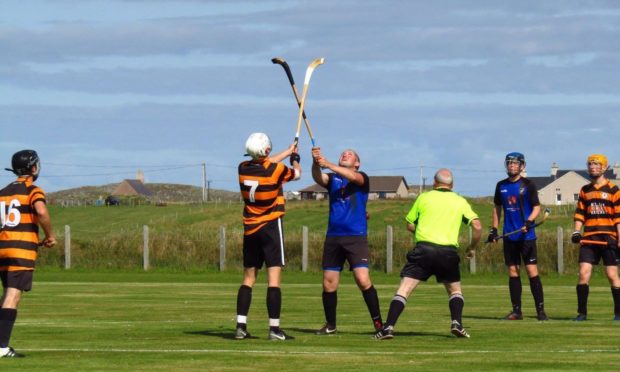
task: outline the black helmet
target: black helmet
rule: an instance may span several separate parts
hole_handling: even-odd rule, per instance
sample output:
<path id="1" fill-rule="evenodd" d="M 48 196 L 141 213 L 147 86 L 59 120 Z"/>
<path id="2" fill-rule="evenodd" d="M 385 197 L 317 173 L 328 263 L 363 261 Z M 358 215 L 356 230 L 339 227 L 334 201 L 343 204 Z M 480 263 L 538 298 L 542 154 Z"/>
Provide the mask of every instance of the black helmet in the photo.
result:
<path id="1" fill-rule="evenodd" d="M 38 154 L 33 150 L 22 150 L 15 153 L 12 157 L 12 169 L 6 168 L 4 169 L 12 172 L 18 176 L 28 175 L 32 175 L 34 178 L 36 180 L 40 171 L 40 160 Z M 33 165 L 37 167 L 36 173 L 33 175 L 32 169 Z"/>

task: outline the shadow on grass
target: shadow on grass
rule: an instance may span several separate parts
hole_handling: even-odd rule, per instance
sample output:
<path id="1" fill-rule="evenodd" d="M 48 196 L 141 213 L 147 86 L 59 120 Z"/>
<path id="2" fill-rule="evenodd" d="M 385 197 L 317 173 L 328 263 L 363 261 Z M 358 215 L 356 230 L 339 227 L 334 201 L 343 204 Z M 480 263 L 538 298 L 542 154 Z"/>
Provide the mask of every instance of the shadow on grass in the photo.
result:
<path id="1" fill-rule="evenodd" d="M 480 316 L 470 316 L 472 315 L 466 316 L 464 314 L 463 319 L 468 320 L 466 319 L 485 320 L 494 320 L 502 322 L 519 322 L 519 320 L 508 320 L 503 317 Z M 575 318 L 571 317 L 550 317 L 550 320 L 572 320 Z M 538 321 L 537 317 L 534 315 L 530 315 L 532 316 L 524 316 L 524 321 L 533 320 Z"/>
<path id="2" fill-rule="evenodd" d="M 216 337 L 229 340 L 235 340 L 235 335 L 233 330 L 223 330 L 219 329 L 218 330 L 214 330 L 192 331 L 185 331 L 184 334 L 197 335 L 212 337 Z M 249 339 L 258 339 L 259 337 L 254 336 L 250 336 Z"/>
<path id="3" fill-rule="evenodd" d="M 411 336 L 432 337 L 443 337 L 452 338 L 455 337 L 448 333 L 448 334 L 429 332 L 399 332 L 396 329 L 395 335 Z M 338 332 L 334 335 L 344 335 L 348 334 L 363 335 L 367 335 L 370 337 L 374 336 L 375 332 L 373 331 L 356 332 L 352 332 L 342 331 L 338 330 Z M 308 334 L 316 334 L 317 329 L 297 328 L 291 327 L 286 329 L 294 332 Z M 330 337 L 330 335 L 316 335 L 317 337 Z"/>

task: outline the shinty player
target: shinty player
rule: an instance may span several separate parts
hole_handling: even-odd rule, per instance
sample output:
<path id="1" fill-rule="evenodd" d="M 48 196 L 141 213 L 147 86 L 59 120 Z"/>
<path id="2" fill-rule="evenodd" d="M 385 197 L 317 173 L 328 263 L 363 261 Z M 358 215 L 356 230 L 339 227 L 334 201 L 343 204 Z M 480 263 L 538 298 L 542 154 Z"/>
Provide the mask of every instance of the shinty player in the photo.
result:
<path id="1" fill-rule="evenodd" d="M 246 152 L 253 159 L 240 163 L 238 170 L 240 188 L 244 203 L 243 219 L 244 229 L 243 252 L 244 278 L 237 295 L 237 320 L 235 338 L 239 340 L 249 338 L 250 334 L 247 329 L 247 319 L 252 297 L 252 288 L 255 283 L 258 272 L 264 264 L 267 269 L 268 288 L 266 297 L 269 320 L 269 339 L 282 341 L 294 338 L 280 329 L 281 295 L 281 271 L 285 263 L 282 218 L 285 213 L 285 201 L 282 187 L 284 183 L 299 179 L 301 175 L 300 159 L 295 142 L 280 153 L 271 157 L 272 143 L 265 133 L 252 133 L 246 141 Z M 292 169 L 280 162 L 289 156 Z"/>
<path id="2" fill-rule="evenodd" d="M 46 205 L 45 195 L 42 189 L 32 183 L 38 179 L 41 169 L 39 155 L 33 150 L 23 150 L 14 154 L 12 158 L 12 169 L 6 168 L 17 176 L 16 180 L 0 191 L 0 275 L 4 290 L 1 302 L 0 315 L 0 357 L 5 358 L 23 357 L 24 355 L 15 351 L 9 344 L 12 332 L 17 316 L 17 309 L 23 293 L 31 290 L 37 250 L 39 243 L 39 226 L 44 230 L 45 238 L 41 244 L 46 247 L 53 247 L 56 243 L 56 239 L 52 229 L 51 220 Z"/>
<path id="3" fill-rule="evenodd" d="M 517 152 L 511 152 L 505 156 L 505 168 L 508 177 L 498 182 L 495 188 L 491 230 L 486 242 L 496 242 L 498 238 L 498 228 L 503 211 L 504 216 L 503 229 L 504 233 L 521 230 L 521 232 L 503 238 L 503 250 L 505 264 L 508 268 L 510 297 L 512 305 L 512 311 L 503 318 L 506 320 L 522 320 L 522 284 L 520 274 L 521 260 L 525 267 L 529 280 L 530 288 L 534 301 L 538 320 L 545 321 L 549 319 L 544 310 L 544 297 L 543 286 L 538 272 L 537 257 L 537 238 L 534 225 L 541 209 L 537 190 L 535 184 L 521 175 L 526 165 L 524 154 Z"/>
<path id="4" fill-rule="evenodd" d="M 581 188 L 574 216 L 574 231 L 571 237 L 573 243 L 580 244 L 579 253 L 579 281 L 576 287 L 578 306 L 578 314 L 573 320 L 578 321 L 585 321 L 587 317 L 587 304 L 589 293 L 589 283 L 592 273 L 593 265 L 597 265 L 602 259 L 606 274 L 611 287 L 611 292 L 614 304 L 614 321 L 620 321 L 620 279 L 618 275 L 618 266 L 620 262 L 620 191 L 618 187 L 604 176 L 608 166 L 607 158 L 600 154 L 592 154 L 587 159 L 587 168 L 591 182 Z"/>
<path id="5" fill-rule="evenodd" d="M 344 262 L 347 261 L 367 306 L 375 331 L 380 330 L 383 326 L 377 292 L 371 281 L 369 273 L 369 251 L 367 235 L 367 212 L 366 208 L 369 191 L 369 177 L 363 172 L 359 171 L 360 161 L 358 154 L 353 149 L 348 149 L 342 152 L 336 165 L 325 158 L 317 146 L 312 151 L 313 160 L 312 175 L 315 182 L 319 185 L 327 189 L 329 197 L 329 214 L 328 225 L 323 250 L 322 266 L 323 270 L 323 288 L 322 299 L 326 322 L 315 334 L 322 335 L 327 335 L 336 333 L 336 313 L 338 296 L 337 291 Z M 320 168 L 328 169 L 331 173 L 323 173 Z"/>

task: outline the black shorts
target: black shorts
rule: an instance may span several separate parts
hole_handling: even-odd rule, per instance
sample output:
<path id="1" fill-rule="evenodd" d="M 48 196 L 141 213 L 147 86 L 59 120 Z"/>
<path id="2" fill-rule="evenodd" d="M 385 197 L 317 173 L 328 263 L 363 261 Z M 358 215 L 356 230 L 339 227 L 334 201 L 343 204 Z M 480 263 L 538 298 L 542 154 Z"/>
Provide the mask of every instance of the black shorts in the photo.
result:
<path id="1" fill-rule="evenodd" d="M 16 271 L 0 271 L 0 277 L 2 282 L 3 288 L 15 288 L 27 292 L 32 289 L 33 274 L 33 270 L 20 270 Z"/>
<path id="2" fill-rule="evenodd" d="M 614 246 L 596 245 L 590 244 L 580 245 L 579 256 L 579 262 L 589 263 L 593 265 L 598 265 L 602 257 L 604 266 L 615 266 L 620 265 L 620 253 L 618 248 Z"/>
<path id="3" fill-rule="evenodd" d="M 323 270 L 336 271 L 342 271 L 345 260 L 349 263 L 350 270 L 361 267 L 369 268 L 369 250 L 367 236 L 328 236 L 325 240 L 324 245 L 322 263 Z"/>
<path id="4" fill-rule="evenodd" d="M 263 264 L 267 267 L 284 266 L 284 241 L 281 218 L 269 222 L 262 228 L 250 235 L 244 235 L 243 244 L 243 263 L 245 268 L 262 268 Z"/>
<path id="5" fill-rule="evenodd" d="M 503 248 L 505 263 L 506 266 L 521 265 L 521 258 L 524 265 L 533 265 L 537 264 L 537 247 L 536 240 L 531 240 L 511 241 L 505 239 L 503 243 Z"/>
<path id="6" fill-rule="evenodd" d="M 407 261 L 401 272 L 400 276 L 426 281 L 432 275 L 436 276 L 437 282 L 446 283 L 460 282 L 460 258 L 456 248 L 452 246 L 442 246 L 420 241 L 412 250 L 407 253 Z"/>

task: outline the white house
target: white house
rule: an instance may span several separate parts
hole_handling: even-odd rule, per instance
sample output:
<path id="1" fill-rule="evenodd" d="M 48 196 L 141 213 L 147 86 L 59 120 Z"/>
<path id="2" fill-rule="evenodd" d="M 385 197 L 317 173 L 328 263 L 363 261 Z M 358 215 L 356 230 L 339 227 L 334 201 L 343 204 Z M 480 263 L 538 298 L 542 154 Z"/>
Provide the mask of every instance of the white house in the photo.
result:
<path id="1" fill-rule="evenodd" d="M 582 186 L 590 182 L 587 170 L 560 170 L 558 165 L 554 162 L 551 168 L 551 172 L 550 176 L 544 177 L 527 177 L 537 186 L 539 199 L 542 205 L 558 205 L 575 204 L 578 199 L 579 192 Z M 612 168 L 606 171 L 605 176 L 612 181 L 618 181 L 620 170 L 620 165 L 616 162 Z"/>

